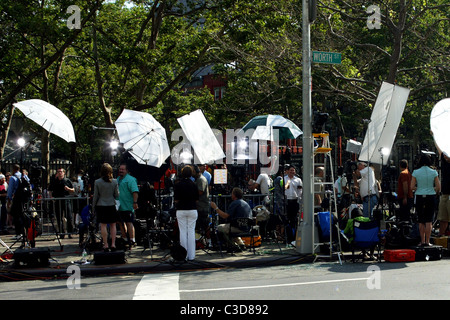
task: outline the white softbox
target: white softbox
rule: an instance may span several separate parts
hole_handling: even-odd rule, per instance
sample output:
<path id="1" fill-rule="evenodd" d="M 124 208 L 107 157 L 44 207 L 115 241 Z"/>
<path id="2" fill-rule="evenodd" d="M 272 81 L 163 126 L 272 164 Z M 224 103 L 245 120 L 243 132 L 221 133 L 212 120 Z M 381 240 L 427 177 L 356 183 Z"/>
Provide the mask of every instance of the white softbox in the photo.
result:
<path id="1" fill-rule="evenodd" d="M 197 110 L 179 118 L 177 120 L 190 144 L 191 144 L 198 159 L 199 163 L 210 163 L 225 158 L 225 155 L 221 146 L 217 140 L 214 134 L 201 110 Z"/>
<path id="2" fill-rule="evenodd" d="M 361 151 L 362 144 L 359 142 L 351 139 L 347 141 L 346 150 L 348 152 L 356 154 L 359 154 Z"/>
<path id="3" fill-rule="evenodd" d="M 363 144 L 359 156 L 359 161 L 367 161 L 378 164 L 386 164 L 390 154 L 403 113 L 409 94 L 410 90 L 390 83 L 383 82 L 374 107 L 372 113 Z"/>

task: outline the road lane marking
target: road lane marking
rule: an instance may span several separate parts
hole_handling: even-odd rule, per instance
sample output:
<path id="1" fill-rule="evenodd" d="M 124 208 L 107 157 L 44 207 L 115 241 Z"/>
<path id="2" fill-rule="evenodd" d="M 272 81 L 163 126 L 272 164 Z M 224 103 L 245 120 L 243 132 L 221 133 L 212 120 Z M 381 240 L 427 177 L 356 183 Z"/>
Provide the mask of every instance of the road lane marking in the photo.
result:
<path id="1" fill-rule="evenodd" d="M 133 300 L 180 300 L 179 287 L 179 273 L 161 274 L 155 273 L 157 274 L 150 274 L 144 275 L 136 288 Z"/>
<path id="2" fill-rule="evenodd" d="M 253 286 L 231 287 L 219 288 L 214 288 L 196 289 L 188 290 L 190 289 L 179 290 L 180 293 L 200 292 L 211 291 L 217 291 L 240 290 L 256 289 L 271 288 L 277 287 L 298 286 L 320 284 L 337 283 L 341 282 L 360 281 L 366 281 L 370 278 L 364 278 L 343 279 L 333 280 L 314 281 L 310 282 L 302 282 L 282 284 L 265 285 Z"/>

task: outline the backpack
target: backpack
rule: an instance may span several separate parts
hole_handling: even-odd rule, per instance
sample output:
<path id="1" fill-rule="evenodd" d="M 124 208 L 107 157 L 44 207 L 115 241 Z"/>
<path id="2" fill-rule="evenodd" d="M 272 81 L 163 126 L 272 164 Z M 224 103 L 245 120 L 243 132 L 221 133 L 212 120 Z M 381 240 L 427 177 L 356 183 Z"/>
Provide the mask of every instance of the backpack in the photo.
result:
<path id="1" fill-rule="evenodd" d="M 28 201 L 31 197 L 31 185 L 29 181 L 22 176 L 23 177 L 19 178 L 18 177 L 19 185 L 14 195 L 15 199 L 16 197 L 22 201 Z"/>

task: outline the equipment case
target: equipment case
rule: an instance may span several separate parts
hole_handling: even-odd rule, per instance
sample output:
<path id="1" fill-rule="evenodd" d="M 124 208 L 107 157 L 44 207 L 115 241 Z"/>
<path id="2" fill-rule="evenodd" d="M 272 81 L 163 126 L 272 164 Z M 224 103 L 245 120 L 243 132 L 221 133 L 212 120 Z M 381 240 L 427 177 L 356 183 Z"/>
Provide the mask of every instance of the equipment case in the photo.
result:
<path id="1" fill-rule="evenodd" d="M 428 261 L 439 260 L 442 258 L 443 248 L 442 246 L 432 245 L 430 246 L 416 246 L 412 248 L 416 251 L 416 256 L 415 260 L 418 261 Z"/>
<path id="2" fill-rule="evenodd" d="M 411 262 L 415 261 L 416 253 L 416 251 L 412 249 L 386 249 L 383 254 L 384 256 L 384 260 L 387 262 Z"/>
<path id="3" fill-rule="evenodd" d="M 13 259 L 15 260 L 14 267 L 29 267 L 33 268 L 38 267 L 45 267 L 49 266 L 50 262 L 49 263 L 50 255 L 50 248 L 28 248 L 26 249 L 18 249 L 14 252 Z"/>
<path id="4" fill-rule="evenodd" d="M 433 239 L 435 245 L 441 246 L 446 249 L 450 248 L 449 247 L 449 238 L 448 236 L 445 236 L 441 237 L 437 237 Z"/>
<path id="5" fill-rule="evenodd" d="M 122 250 L 118 250 L 114 252 L 98 252 L 94 253 L 94 261 L 96 265 L 107 265 L 118 264 L 122 264 L 126 263 L 125 254 L 126 253 Z"/>

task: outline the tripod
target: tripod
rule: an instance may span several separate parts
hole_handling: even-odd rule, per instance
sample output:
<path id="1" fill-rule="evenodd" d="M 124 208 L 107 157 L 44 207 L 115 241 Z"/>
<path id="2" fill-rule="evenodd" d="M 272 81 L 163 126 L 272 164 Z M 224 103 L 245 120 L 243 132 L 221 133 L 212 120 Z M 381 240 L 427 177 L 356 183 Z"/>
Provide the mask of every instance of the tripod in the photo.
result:
<path id="1" fill-rule="evenodd" d="M 20 247 L 22 249 L 28 246 L 32 247 L 27 241 L 27 236 L 28 232 L 27 223 L 28 216 L 26 214 L 27 208 L 29 207 L 28 202 L 20 201 L 15 200 L 18 202 L 13 202 L 11 209 L 11 213 L 15 222 L 15 229 L 19 228 L 22 233 L 17 235 L 19 236 L 14 243 L 10 246 L 8 248 L 10 251 L 13 246 L 20 241 L 22 243 Z"/>
<path id="2" fill-rule="evenodd" d="M 149 250 L 150 248 L 151 259 L 153 259 L 153 251 L 152 246 L 153 248 L 154 243 L 159 243 L 161 249 L 166 243 L 170 247 L 173 243 L 173 239 L 170 238 L 168 234 L 171 230 L 169 228 L 169 224 L 173 218 L 169 217 L 168 221 L 162 221 L 167 219 L 162 213 L 162 209 L 158 210 L 155 218 L 156 222 L 151 223 L 151 218 L 146 219 L 146 234 L 148 245 Z M 145 252 L 146 249 L 144 245 L 144 249 L 141 254 Z M 174 232 L 176 226 L 173 226 L 173 230 Z M 164 229 L 162 228 L 164 223 Z"/>
<path id="3" fill-rule="evenodd" d="M 49 217 L 50 222 L 55 233 L 55 236 L 60 246 L 61 251 L 63 250 L 63 246 L 61 243 L 59 234 L 58 230 L 55 225 L 53 219 L 53 214 L 49 213 L 49 212 L 48 208 L 42 206 L 40 210 L 34 210 L 37 212 L 41 212 L 47 214 L 47 217 Z"/>
<path id="4" fill-rule="evenodd" d="M 200 247 L 203 251 L 209 255 L 210 255 L 210 251 L 214 248 L 209 246 L 208 247 L 208 243 L 207 239 L 214 239 L 219 247 L 220 252 L 222 257 L 223 256 L 222 247 L 222 242 L 220 238 L 217 230 L 218 220 L 218 213 L 214 214 L 210 212 L 208 216 L 208 225 L 205 230 L 201 230 L 201 237 L 197 240 L 196 241 L 197 245 L 198 243 L 205 244 L 206 241 L 206 243 L 205 247 Z M 212 246 L 212 241 L 211 244 Z"/>
<path id="5" fill-rule="evenodd" d="M 83 226 L 79 228 L 79 244 L 80 248 L 84 250 L 87 248 L 87 251 L 92 251 L 97 248 L 95 246 L 97 243 L 97 238 L 102 244 L 101 238 L 96 234 L 97 228 L 96 216 L 93 214 L 91 205 L 87 205 L 81 210 L 81 214 L 82 223 L 79 224 Z M 87 236 L 84 240 L 84 234 L 87 229 Z M 52 223 L 53 225 L 53 221 L 51 218 Z"/>
<path id="6" fill-rule="evenodd" d="M 79 230 L 79 243 L 80 247 L 82 250 L 86 250 L 87 252 L 91 252 L 97 249 L 96 246 L 98 243 L 102 243 L 102 239 L 96 234 L 96 227 L 94 222 L 88 222 L 90 223 L 86 226 L 83 226 L 83 230 Z M 84 235 L 86 227 L 87 227 L 87 235 L 86 239 L 84 239 Z M 99 242 L 96 241 L 99 240 Z"/>

